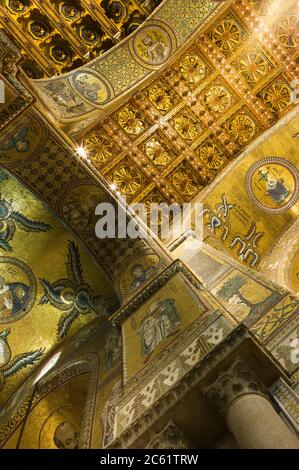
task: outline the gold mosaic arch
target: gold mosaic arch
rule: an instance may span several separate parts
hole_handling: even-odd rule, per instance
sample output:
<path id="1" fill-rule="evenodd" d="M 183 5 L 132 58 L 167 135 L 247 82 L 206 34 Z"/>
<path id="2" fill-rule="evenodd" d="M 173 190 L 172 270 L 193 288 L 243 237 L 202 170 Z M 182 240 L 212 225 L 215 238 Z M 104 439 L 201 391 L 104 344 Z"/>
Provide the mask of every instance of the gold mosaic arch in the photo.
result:
<path id="1" fill-rule="evenodd" d="M 82 289 L 89 292 L 93 299 L 98 293 L 99 299 L 103 299 L 109 311 L 113 311 L 118 305 L 115 292 L 112 286 L 113 281 L 107 279 L 105 271 L 98 265 L 86 251 L 86 247 L 69 232 L 38 199 L 23 186 L 1 170 L 1 196 L 0 203 L 2 211 L 1 224 L 1 254 L 8 250 L 7 256 L 0 256 L 0 266 L 1 284 L 4 288 L 1 299 L 6 308 L 1 310 L 0 323 L 1 346 L 4 347 L 5 355 L 1 356 L 0 377 L 0 400 L 2 404 L 21 386 L 28 376 L 59 344 L 63 347 L 65 339 L 81 329 L 99 316 L 91 311 L 79 315 L 63 333 L 60 326 L 68 314 L 70 305 L 64 304 L 65 312 L 61 311 L 58 304 L 54 305 L 46 295 L 46 285 L 51 291 L 62 280 L 64 288 L 60 298 L 68 302 L 67 297 L 75 293 L 76 288 L 72 278 L 73 267 L 69 271 L 71 261 L 81 268 L 83 282 Z M 13 365 L 22 359 L 24 366 L 13 371 Z M 5 218 L 6 208 L 10 216 Z"/>
<path id="2" fill-rule="evenodd" d="M 115 285 L 125 301 L 113 320 L 126 318 L 123 335 L 125 355 L 109 369 L 101 363 L 106 354 L 106 330 L 97 330 L 105 344 L 94 339 L 91 345 L 100 354 L 100 382 L 97 389 L 98 401 L 89 400 L 90 408 L 86 410 L 86 446 L 90 446 L 90 424 L 94 424 L 92 442 L 96 446 L 124 442 L 128 445 L 149 425 L 152 413 L 163 411 L 158 402 L 162 399 L 172 407 L 185 394 L 183 378 L 197 364 L 196 382 L 205 366 L 215 367 L 213 348 L 219 346 L 215 352 L 216 364 L 232 352 L 226 345 L 238 343 L 238 333 L 228 336 L 232 328 L 244 320 L 251 330 L 239 329 L 245 337 L 251 337 L 277 359 L 283 373 L 297 377 L 298 356 L 292 361 L 294 354 L 291 343 L 298 340 L 298 302 L 292 294 L 264 279 L 249 269 L 231 261 L 232 257 L 253 269 L 261 269 L 259 264 L 298 215 L 298 203 L 284 211 L 263 211 L 249 199 L 245 184 L 246 175 L 254 163 L 275 155 L 275 172 L 280 157 L 289 162 L 284 168 L 293 169 L 296 153 L 298 111 L 289 100 L 296 74 L 296 35 L 290 42 L 278 24 L 291 25 L 295 1 L 277 2 L 282 8 L 278 17 L 259 0 L 237 0 L 222 5 L 211 22 L 205 23 L 185 49 L 178 50 L 169 63 L 140 86 L 137 93 L 121 103 L 82 137 L 89 159 L 80 161 L 74 150 L 76 144 L 56 129 L 38 103 L 22 113 L 25 130 L 19 121 L 5 124 L 5 136 L 0 139 L 0 153 L 4 166 L 21 180 L 50 208 L 64 220 L 65 226 L 59 231 L 57 221 L 24 187 L 15 201 L 7 201 L 11 182 L 1 181 L 5 202 L 0 201 L 2 207 L 11 206 L 34 220 L 41 219 L 39 227 L 47 228 L 46 221 L 56 229 L 52 232 L 45 230 L 24 238 L 18 226 L 10 241 L 1 231 L 0 242 L 16 251 L 12 256 L 17 256 L 32 266 L 38 282 L 38 299 L 45 300 L 44 281 L 65 283 L 67 254 L 79 252 L 82 257 L 82 269 L 89 285 L 97 286 L 101 269 L 98 265 L 93 270 L 91 257 L 84 250 L 82 240 L 111 277 L 105 294 L 113 301 Z M 199 251 L 193 254 L 194 274 L 178 260 L 171 267 L 161 244 L 134 243 L 130 240 L 98 241 L 92 232 L 93 221 L 88 210 L 93 208 L 98 184 L 105 198 L 111 196 L 110 183 L 114 183 L 133 202 L 182 202 L 194 200 L 204 202 L 205 240 L 231 255 L 225 263 L 220 252 L 204 264 Z M 5 363 L 0 372 L 0 386 L 5 388 L 4 402 L 26 381 L 29 367 L 13 378 L 8 376 L 9 365 L 19 353 L 27 355 L 32 346 L 39 360 L 44 352 L 51 353 L 57 345 L 57 334 L 63 313 L 54 305 L 41 303 L 12 325 L 12 332 L 0 329 L 1 344 L 5 344 Z M 142 344 L 143 320 L 159 313 L 156 309 L 164 299 L 175 321 L 155 352 Z M 109 95 L 102 85 L 100 72 L 92 73 L 93 85 L 84 90 L 87 66 L 77 84 L 84 108 L 95 99 L 100 107 Z M 140 39 L 142 61 L 152 60 L 156 62 L 170 54 L 165 37 L 156 33 Z M 292 202 L 284 172 L 280 178 L 277 192 L 271 196 L 271 184 L 262 186 L 257 198 L 272 205 Z M 77 318 L 70 333 L 75 337 L 64 343 L 66 356 L 75 351 L 71 340 L 84 333 L 85 325 L 92 331 L 97 318 L 88 314 Z M 116 412 L 115 428 L 117 441 L 111 442 L 106 428 L 100 426 L 102 416 L 107 420 L 109 398 Z M 1 428 L 0 437 L 6 438 L 28 405 L 25 400 L 18 416 L 12 415 Z M 115 395 L 122 372 L 122 358 L 129 381 L 118 403 Z M 182 25 L 176 32 L 178 39 L 184 38 L 189 26 L 180 18 L 172 18 Z M 209 312 L 205 312 L 195 300 L 201 297 L 209 300 Z M 257 35 L 256 27 L 261 18 L 268 27 Z M 69 107 L 78 110 L 75 95 L 69 94 Z M 42 133 L 35 120 L 39 120 L 48 133 Z M 202 275 L 208 285 L 203 287 L 197 276 Z M 80 370 L 84 374 L 90 364 L 84 364 Z M 159 47 L 149 50 L 156 39 Z M 264 179 L 267 175 L 267 168 L 262 168 Z M 293 258 L 291 269 L 297 269 Z M 218 333 L 220 328 L 223 332 L 222 340 Z M 155 354 L 144 358 L 145 352 Z M 61 380 L 53 375 L 53 382 Z"/>
<path id="3" fill-rule="evenodd" d="M 84 407 L 84 418 L 81 425 L 80 440 L 80 448 L 90 448 L 92 437 L 93 417 L 95 412 L 96 390 L 98 381 L 99 359 L 97 353 L 89 353 L 81 354 L 75 359 L 70 359 L 62 366 L 58 366 L 40 381 L 37 386 L 30 389 L 31 394 L 23 396 L 21 401 L 9 417 L 7 422 L 4 416 L 0 422 L 0 447 L 3 447 L 11 435 L 21 426 L 24 419 L 27 415 L 29 409 L 31 413 L 39 403 L 46 398 L 48 394 L 65 384 L 73 378 L 86 374 L 90 374 L 87 396 Z"/>
<path id="4" fill-rule="evenodd" d="M 74 144 L 47 119 L 42 113 L 38 103 L 22 114 L 22 120 L 16 122 L 7 127 L 8 132 L 0 138 L 0 147 L 1 163 L 40 199 L 48 207 L 58 215 L 69 232 L 73 233 L 87 245 L 88 249 L 101 265 L 105 264 L 104 270 L 108 277 L 109 281 L 115 283 L 115 288 L 118 289 L 118 279 L 126 263 L 126 259 L 148 250 L 151 244 L 143 240 L 115 239 L 109 239 L 101 240 L 96 237 L 94 228 L 97 220 L 93 211 L 100 201 L 116 203 L 107 181 L 100 175 L 91 170 L 85 162 L 79 159 L 74 148 Z M 145 180 L 144 174 L 132 172 L 124 185 L 130 193 L 134 193 L 137 189 L 142 187 Z M 125 165 L 120 164 L 118 169 L 122 178 Z M 44 132 L 37 132 L 36 125 L 37 120 Z M 159 245 L 157 249 L 162 257 L 167 257 Z M 19 160 L 15 163 L 16 153 Z M 116 300 L 112 295 L 111 300 Z"/>
<path id="5" fill-rule="evenodd" d="M 260 2 L 255 2 L 255 9 L 248 14 L 245 0 L 237 0 L 218 8 L 214 27 L 211 21 L 205 24 L 185 51 L 173 57 L 174 63 L 129 100 L 104 118 L 98 126 L 83 137 L 90 152 L 90 161 L 73 167 L 64 159 L 62 151 L 57 152 L 53 162 L 54 146 L 60 146 L 61 139 L 49 139 L 40 156 L 43 161 L 42 169 L 37 169 L 37 161 L 26 167 L 15 168 L 19 176 L 43 197 L 47 196 L 50 207 L 56 206 L 55 192 L 47 193 L 45 185 L 56 185 L 62 173 L 62 166 L 66 169 L 63 179 L 63 187 L 69 182 L 70 174 L 76 173 L 76 179 L 81 177 L 78 172 L 80 167 L 110 182 L 117 182 L 128 194 L 128 202 L 135 201 L 150 202 L 155 194 L 167 201 L 189 201 L 211 182 L 220 171 L 255 138 L 291 108 L 291 102 L 279 110 L 268 106 L 271 86 L 278 84 L 273 90 L 282 89 L 290 94 L 292 81 L 295 74 L 295 51 L 286 50 L 281 46 L 274 13 L 269 19 L 265 10 L 259 10 Z M 222 43 L 213 39 L 214 30 L 218 31 L 221 24 L 225 27 L 234 23 L 239 43 L 237 49 L 227 52 Z M 240 63 L 248 63 L 248 55 L 253 59 L 258 58 L 257 65 L 266 63 L 267 74 L 251 76 L 248 82 Z M 261 11 L 263 20 L 269 22 L 269 28 L 256 39 L 252 32 Z M 281 14 L 283 20 L 293 15 L 294 1 L 283 2 Z M 88 245 L 104 259 L 106 250 L 88 236 Z M 45 174 L 45 178 L 32 177 L 32 171 Z M 181 39 L 186 32 L 186 28 L 178 34 Z M 237 40 L 233 34 L 233 44 Z M 276 103 L 277 92 L 273 96 Z M 257 83 L 252 85 L 253 78 Z"/>
<path id="6" fill-rule="evenodd" d="M 217 10 L 222 8 L 221 4 L 212 0 L 200 0 L 200 6 L 197 0 L 165 0 L 157 10 L 135 33 L 102 57 L 96 59 L 88 64 L 88 69 L 102 74 L 103 79 L 109 80 L 114 92 L 111 96 L 110 101 L 119 97 L 153 75 L 153 70 L 162 68 L 169 57 L 188 40 L 201 24 L 208 20 Z M 70 123 L 83 118 L 88 118 L 88 114 L 93 113 L 97 107 L 91 100 L 89 103 L 83 102 L 79 95 L 71 87 L 71 82 L 73 78 L 73 72 L 58 77 L 33 81 L 32 85 L 58 121 L 64 124 Z M 178 19 L 184 17 L 184 28 L 179 27 Z M 83 73 L 85 69 L 84 65 L 75 72 Z M 94 83 L 87 83 L 86 88 L 94 87 Z"/>
<path id="7" fill-rule="evenodd" d="M 57 199 L 56 208 L 57 213 L 61 215 L 66 223 L 78 232 L 91 236 L 93 235 L 96 222 L 95 211 L 96 206 L 105 200 L 105 194 L 95 183 L 86 178 L 86 179 L 83 178 L 76 181 L 72 181 L 63 188 Z"/>
<path id="8" fill-rule="evenodd" d="M 260 267 L 260 271 L 264 276 L 271 277 L 273 281 L 296 293 L 299 293 L 299 269 L 298 262 L 299 244 L 297 235 L 298 233 L 299 223 L 297 219 L 293 224 L 281 237 L 274 246 L 268 255 L 264 257 Z"/>

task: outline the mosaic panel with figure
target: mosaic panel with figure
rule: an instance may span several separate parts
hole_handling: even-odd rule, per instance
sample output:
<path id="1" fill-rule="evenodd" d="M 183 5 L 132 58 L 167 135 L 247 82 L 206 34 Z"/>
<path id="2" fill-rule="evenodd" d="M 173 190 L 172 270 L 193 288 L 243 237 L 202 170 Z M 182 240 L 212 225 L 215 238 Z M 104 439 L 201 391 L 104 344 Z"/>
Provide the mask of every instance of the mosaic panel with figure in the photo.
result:
<path id="1" fill-rule="evenodd" d="M 168 281 L 154 294 L 139 307 L 133 315 L 123 323 L 123 328 L 125 376 L 127 382 L 144 368 L 152 361 L 164 350 L 183 332 L 190 327 L 195 320 L 199 318 L 210 309 L 215 309 L 220 307 L 211 296 L 197 294 L 193 289 L 181 275 L 177 274 Z"/>

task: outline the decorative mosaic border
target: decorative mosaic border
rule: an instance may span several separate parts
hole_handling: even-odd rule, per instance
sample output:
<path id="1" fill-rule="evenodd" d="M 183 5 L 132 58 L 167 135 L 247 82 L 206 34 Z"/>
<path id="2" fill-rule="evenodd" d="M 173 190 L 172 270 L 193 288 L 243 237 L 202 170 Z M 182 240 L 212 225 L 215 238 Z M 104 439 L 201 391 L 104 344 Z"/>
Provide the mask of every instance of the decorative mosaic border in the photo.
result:
<path id="1" fill-rule="evenodd" d="M 125 386 L 125 394 L 117 403 L 113 402 L 113 406 L 115 409 L 114 437 L 121 433 L 137 420 L 153 408 L 155 408 L 157 402 L 183 379 L 186 374 L 220 343 L 222 343 L 234 327 L 219 312 L 215 312 L 210 317 L 206 317 L 206 323 L 202 323 L 198 326 L 194 325 L 191 336 L 189 330 L 189 337 L 180 337 L 176 347 L 168 348 L 167 352 L 176 351 L 172 356 L 168 357 L 168 361 L 164 361 L 164 364 L 160 364 L 157 373 L 157 367 L 153 369 L 147 378 L 140 383 L 138 387 L 128 393 Z M 219 334 L 216 341 L 208 342 L 206 335 L 215 330 L 219 331 L 222 330 L 222 334 Z M 179 344 L 180 349 L 176 348 Z"/>
<path id="2" fill-rule="evenodd" d="M 292 332 L 294 328 L 298 325 L 299 321 L 298 312 L 299 314 L 299 298 L 294 296 L 294 301 L 298 304 L 292 313 L 289 316 L 285 315 L 286 318 L 281 317 L 281 321 L 278 321 L 277 324 L 273 330 L 269 335 L 265 337 L 261 334 L 257 333 L 257 330 L 262 327 L 264 327 L 265 323 L 270 320 L 274 316 L 273 309 L 262 317 L 260 321 L 255 324 L 251 329 L 253 333 L 257 338 L 260 343 L 266 345 L 267 349 L 272 350 Z M 284 301 L 287 297 L 281 300 Z"/>
<path id="3" fill-rule="evenodd" d="M 295 205 L 299 198 L 299 174 L 296 167 L 292 164 L 283 158 L 278 157 L 270 157 L 264 158 L 253 164 L 249 169 L 246 176 L 246 190 L 249 197 L 252 203 L 257 206 L 261 210 L 269 213 L 280 214 L 285 212 Z M 276 164 L 284 167 L 290 171 L 294 179 L 295 183 L 294 193 L 288 202 L 283 207 L 279 208 L 268 208 L 259 201 L 257 199 L 253 193 L 251 185 L 251 180 L 253 175 L 261 166 L 269 164 Z"/>
<path id="4" fill-rule="evenodd" d="M 165 0 L 133 34 L 109 51 L 85 66 L 76 69 L 76 74 L 79 70 L 83 72 L 87 69 L 100 72 L 103 78 L 110 81 L 112 87 L 115 91 L 115 96 L 111 95 L 111 100 L 106 106 L 126 92 L 151 76 L 155 71 L 163 68 L 167 60 L 158 66 L 146 64 L 135 57 L 136 51 L 133 56 L 130 50 L 134 49 L 135 38 L 142 33 L 143 30 L 156 22 L 158 26 L 165 25 L 165 32 L 169 30 L 173 32 L 171 35 L 173 48 L 173 53 L 182 46 L 185 45 L 187 40 L 204 24 L 219 14 L 229 6 L 232 0 L 224 2 L 216 2 L 212 0 Z M 82 110 L 82 112 L 74 112 L 71 116 L 64 113 L 63 108 L 56 103 L 47 92 L 46 89 L 49 85 L 63 86 L 64 90 L 71 87 L 70 81 L 74 72 L 70 72 L 59 77 L 55 77 L 51 79 L 43 79 L 31 81 L 33 85 L 42 95 L 44 100 L 51 102 L 52 110 L 57 118 L 66 123 L 73 121 L 95 111 L 98 106 L 92 106 L 89 102 L 89 107 Z M 131 78 L 126 80 L 121 86 L 117 82 L 122 73 L 128 75 L 128 71 L 133 72 Z M 180 23 L 183 17 L 185 26 L 180 28 Z M 82 99 L 77 95 L 79 99 L 78 104 L 82 103 Z M 112 78 L 112 68 L 114 71 L 114 78 Z"/>
<path id="5" fill-rule="evenodd" d="M 282 411 L 290 422 L 295 431 L 299 436 L 299 396 L 284 380 L 280 378 L 270 387 L 269 391 L 272 397 Z"/>
<path id="6" fill-rule="evenodd" d="M 193 341 L 197 338 L 199 334 L 203 332 L 220 319 L 228 326 L 230 330 L 231 330 L 237 326 L 232 323 L 217 310 L 213 312 L 208 312 L 202 315 L 180 334 L 180 336 L 176 339 L 175 344 L 172 344 L 167 347 L 160 353 L 158 357 L 151 361 L 144 370 L 130 380 L 124 387 L 125 400 L 127 401 L 134 397 L 144 386 L 144 384 L 151 380 L 157 372 L 157 370 L 161 370 L 178 356 L 180 350 L 182 350 Z"/>
<path id="7" fill-rule="evenodd" d="M 7 420 L 5 423 L 0 425 L 0 449 L 26 417 L 29 409 L 31 410 L 47 395 L 52 391 L 77 376 L 87 373 L 91 373 L 89 387 L 84 412 L 84 416 L 80 436 L 80 448 L 90 448 L 96 393 L 96 389 L 98 378 L 98 368 L 99 364 L 97 355 L 94 353 L 87 353 L 76 359 L 47 375 L 44 379 L 40 381 L 34 391 L 34 395 L 27 396 Z"/>
<path id="8" fill-rule="evenodd" d="M 175 275 L 179 273 L 183 274 L 188 281 L 198 290 L 203 290 L 203 285 L 198 279 L 180 260 L 176 260 L 168 267 L 157 276 L 150 284 L 145 287 L 143 291 L 136 295 L 127 305 L 116 312 L 110 319 L 113 325 L 117 327 L 120 327 L 122 323 L 134 313 L 140 306 L 163 286 Z"/>
<path id="9" fill-rule="evenodd" d="M 108 445 L 108 448 L 123 449 L 127 448 L 134 444 L 137 438 L 145 432 L 153 425 L 171 408 L 183 398 L 189 390 L 193 388 L 202 381 L 204 381 L 208 374 L 246 340 L 250 340 L 252 344 L 264 353 L 280 372 L 282 376 L 285 376 L 277 361 L 263 348 L 244 325 L 241 325 L 235 329 L 222 341 L 187 372 L 181 380 L 180 380 L 163 395 L 159 399 L 152 407 L 148 409 L 137 419 L 119 434 L 117 438 Z"/>

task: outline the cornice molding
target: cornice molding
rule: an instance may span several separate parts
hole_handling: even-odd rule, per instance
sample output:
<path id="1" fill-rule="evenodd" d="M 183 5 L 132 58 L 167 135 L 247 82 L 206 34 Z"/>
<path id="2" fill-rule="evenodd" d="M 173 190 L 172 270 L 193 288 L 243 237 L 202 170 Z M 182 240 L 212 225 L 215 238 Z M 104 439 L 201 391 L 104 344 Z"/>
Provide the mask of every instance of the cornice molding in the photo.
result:
<path id="1" fill-rule="evenodd" d="M 250 332 L 244 325 L 241 325 L 234 330 L 217 346 L 209 353 L 197 364 L 175 385 L 166 393 L 149 409 L 148 409 L 116 438 L 110 444 L 107 448 L 128 448 L 134 445 L 138 438 L 142 436 L 147 431 L 169 410 L 175 406 L 187 393 L 190 390 L 200 383 L 204 386 L 208 385 L 207 380 L 210 373 L 221 367 L 221 363 L 231 355 L 241 344 L 247 340 L 256 348 L 263 351 L 262 352 L 275 367 L 281 376 L 285 376 L 279 366 L 270 353 L 263 349 Z"/>
<path id="2" fill-rule="evenodd" d="M 179 273 L 183 274 L 187 281 L 188 281 L 198 290 L 202 290 L 203 286 L 196 276 L 188 269 L 182 261 L 176 260 L 168 267 L 163 271 L 138 294 L 127 304 L 122 308 L 117 311 L 110 319 L 113 325 L 119 328 L 123 322 L 127 319 L 148 299 L 160 289 L 174 276 Z"/>

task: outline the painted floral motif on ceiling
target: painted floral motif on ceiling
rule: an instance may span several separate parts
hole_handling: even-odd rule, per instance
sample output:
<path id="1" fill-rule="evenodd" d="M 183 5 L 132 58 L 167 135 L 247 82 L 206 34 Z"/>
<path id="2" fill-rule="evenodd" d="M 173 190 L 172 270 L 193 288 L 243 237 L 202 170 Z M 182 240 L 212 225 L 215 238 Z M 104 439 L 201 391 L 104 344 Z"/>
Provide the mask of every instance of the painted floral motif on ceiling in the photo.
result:
<path id="1" fill-rule="evenodd" d="M 210 183 L 220 171 L 264 131 L 269 128 L 292 107 L 290 98 L 296 65 L 289 48 L 279 49 L 275 39 L 269 40 L 267 32 L 255 37 L 252 32 L 253 28 L 252 22 L 264 17 L 266 11 L 261 2 L 248 0 L 245 8 L 243 0 L 234 2 L 196 37 L 186 50 L 178 56 L 175 62 L 149 84 L 140 90 L 117 110 L 103 119 L 100 125 L 83 138 L 84 145 L 90 149 L 90 139 L 97 135 L 110 149 L 104 161 L 98 166 L 95 159 L 95 149 L 91 146 L 90 161 L 105 177 L 114 182 L 121 193 L 125 181 L 134 181 L 134 189 L 130 188 L 130 197 L 135 201 L 147 201 L 148 193 L 163 195 L 166 201 L 180 202 L 189 200 Z M 292 8 L 281 13 L 279 18 L 272 17 L 273 24 L 268 28 L 274 34 L 279 24 L 284 24 L 292 13 Z M 188 171 L 184 172 L 184 184 L 180 183 L 182 172 L 176 173 L 182 164 L 187 164 Z M 120 160 L 127 163 L 121 167 L 121 176 L 117 176 Z M 98 144 L 98 152 L 102 151 L 102 144 Z"/>
<path id="2" fill-rule="evenodd" d="M 5 31 L 14 31 L 14 41 L 23 54 L 22 68 L 29 77 L 35 79 L 68 71 L 83 65 L 107 51 L 121 40 L 136 30 L 159 4 L 161 0 L 155 0 L 143 5 L 137 0 L 103 0 L 97 1 L 73 0 L 44 1 L 42 7 L 33 0 L 5 0 L 2 4 L 0 12 L 0 22 Z"/>
<path id="3" fill-rule="evenodd" d="M 126 92 L 134 85 L 148 77 L 153 70 L 160 69 L 179 47 L 185 43 L 186 38 L 196 30 L 202 22 L 212 14 L 219 6 L 216 2 L 208 0 L 200 0 L 199 16 L 194 14 L 194 0 L 168 0 L 163 3 L 154 16 L 147 20 L 132 36 L 115 47 L 112 52 L 99 57 L 88 65 L 88 72 L 100 73 L 102 81 L 110 84 L 115 93 L 110 96 L 109 100 Z M 58 103 L 54 98 L 54 88 L 56 89 L 55 94 L 59 93 L 66 97 L 70 97 L 70 89 L 74 81 L 74 73 L 84 75 L 86 68 L 77 66 L 78 70 L 58 78 L 38 80 L 34 83 L 59 121 L 66 117 L 75 121 L 76 117 L 81 116 L 96 108 L 94 100 L 88 100 L 91 109 L 82 106 L 82 93 L 77 93 L 75 103 L 68 107 L 68 112 L 62 103 Z M 179 26 L 184 15 L 189 27 Z M 169 18 L 169 8 L 172 8 L 172 14 Z"/>

